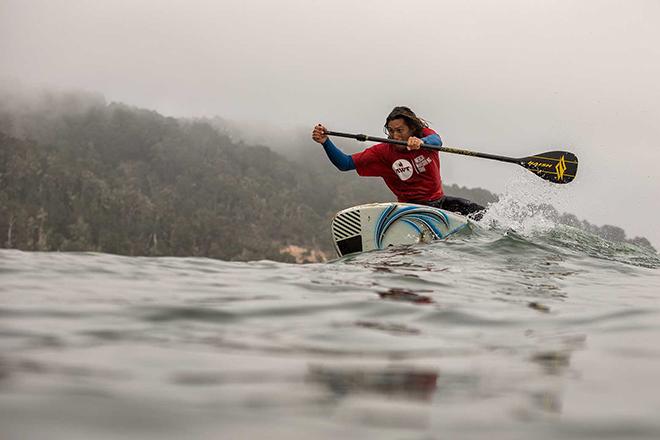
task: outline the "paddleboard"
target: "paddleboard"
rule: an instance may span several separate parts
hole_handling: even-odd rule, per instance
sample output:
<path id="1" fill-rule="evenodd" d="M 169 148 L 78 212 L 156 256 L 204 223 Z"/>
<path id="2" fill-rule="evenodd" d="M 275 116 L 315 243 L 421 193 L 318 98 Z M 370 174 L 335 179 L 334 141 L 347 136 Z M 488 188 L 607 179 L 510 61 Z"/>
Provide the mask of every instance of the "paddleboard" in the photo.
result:
<path id="1" fill-rule="evenodd" d="M 392 246 L 426 243 L 446 238 L 467 226 L 467 218 L 461 215 L 440 209 L 421 205 L 405 203 L 374 203 L 350 207 L 337 213 L 332 220 L 332 233 L 336 251 L 340 257 L 350 254 L 388 248 Z"/>

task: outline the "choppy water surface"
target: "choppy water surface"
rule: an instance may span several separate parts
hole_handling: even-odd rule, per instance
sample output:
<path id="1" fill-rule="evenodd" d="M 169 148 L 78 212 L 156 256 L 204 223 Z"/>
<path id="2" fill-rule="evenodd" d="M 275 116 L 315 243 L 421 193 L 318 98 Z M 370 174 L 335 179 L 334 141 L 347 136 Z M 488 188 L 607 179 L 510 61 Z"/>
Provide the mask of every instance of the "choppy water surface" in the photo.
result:
<path id="1" fill-rule="evenodd" d="M 326 264 L 293 265 L 268 262 L 237 263 L 188 258 L 135 258 L 96 254 L 28 253 L 0 250 L 0 437 L 4 439 L 141 438 L 499 438 L 660 438 L 660 395 L 657 386 L 660 369 L 660 260 L 656 254 L 628 245 L 614 244 L 571 228 L 558 226 L 525 235 L 480 227 L 442 243 L 365 254 Z"/>

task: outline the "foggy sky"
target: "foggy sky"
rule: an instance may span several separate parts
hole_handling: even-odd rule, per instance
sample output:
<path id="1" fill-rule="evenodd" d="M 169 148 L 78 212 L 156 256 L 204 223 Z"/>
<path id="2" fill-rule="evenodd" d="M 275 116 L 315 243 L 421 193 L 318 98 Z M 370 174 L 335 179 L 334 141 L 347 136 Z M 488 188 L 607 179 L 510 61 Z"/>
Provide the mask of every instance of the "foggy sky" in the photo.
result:
<path id="1" fill-rule="evenodd" d="M 17 79 L 26 84 L 102 92 L 107 99 L 153 109 L 170 116 L 216 116 L 277 130 L 310 127 L 319 120 L 334 130 L 380 135 L 384 118 L 394 105 L 408 105 L 432 123 L 447 145 L 517 157 L 555 149 L 572 150 L 581 160 L 577 180 L 557 190 L 565 204 L 560 208 L 600 225 L 609 223 L 623 227 L 630 237 L 643 234 L 660 249 L 660 229 L 655 225 L 660 187 L 658 174 L 660 127 L 660 2 L 653 0 L 609 0 L 391 1 L 387 0 L 171 1 L 56 1 L 0 0 L 0 79 Z M 442 154 L 442 172 L 445 182 L 500 192 L 527 172 L 515 165 Z"/>

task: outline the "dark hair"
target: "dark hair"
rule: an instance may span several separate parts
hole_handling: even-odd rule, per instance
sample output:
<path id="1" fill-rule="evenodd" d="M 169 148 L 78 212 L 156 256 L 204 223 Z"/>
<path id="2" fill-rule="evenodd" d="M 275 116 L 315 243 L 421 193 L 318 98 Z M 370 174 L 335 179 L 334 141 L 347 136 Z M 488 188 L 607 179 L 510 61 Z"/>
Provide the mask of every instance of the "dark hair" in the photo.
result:
<path id="1" fill-rule="evenodd" d="M 386 133 L 388 133 L 388 123 L 393 120 L 402 118 L 411 130 L 414 136 L 419 137 L 423 136 L 422 129 L 428 127 L 428 122 L 416 115 L 409 107 L 403 106 L 396 106 L 389 114 L 386 119 L 384 127 Z"/>

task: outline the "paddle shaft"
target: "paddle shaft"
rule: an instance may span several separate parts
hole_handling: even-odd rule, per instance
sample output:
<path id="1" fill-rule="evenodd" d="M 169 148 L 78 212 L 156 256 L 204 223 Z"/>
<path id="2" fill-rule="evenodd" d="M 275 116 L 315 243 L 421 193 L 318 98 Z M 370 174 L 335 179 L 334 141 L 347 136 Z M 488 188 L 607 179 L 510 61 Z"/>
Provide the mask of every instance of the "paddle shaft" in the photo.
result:
<path id="1" fill-rule="evenodd" d="M 543 179 L 554 183 L 563 184 L 571 182 L 576 177 L 578 166 L 578 158 L 573 153 L 565 151 L 550 151 L 527 157 L 519 158 L 515 158 L 448 147 L 427 144 L 423 143 L 421 147 L 449 153 L 482 158 L 517 164 L 532 172 Z M 351 138 L 360 141 L 367 141 L 380 142 L 407 146 L 407 142 L 392 139 L 375 137 L 359 134 L 352 134 L 330 131 L 326 131 L 325 135 Z"/>
<path id="2" fill-rule="evenodd" d="M 477 152 L 461 149 L 440 146 L 422 143 L 421 147 L 448 153 L 457 154 L 488 159 L 519 164 L 524 163 L 525 158 L 514 158 L 503 156 Z M 353 134 L 330 131 L 325 131 L 325 134 L 329 136 L 335 136 L 355 139 L 362 142 L 367 141 L 387 143 L 407 146 L 409 144 L 405 141 L 401 141 L 392 139 L 369 136 L 361 134 Z"/>

